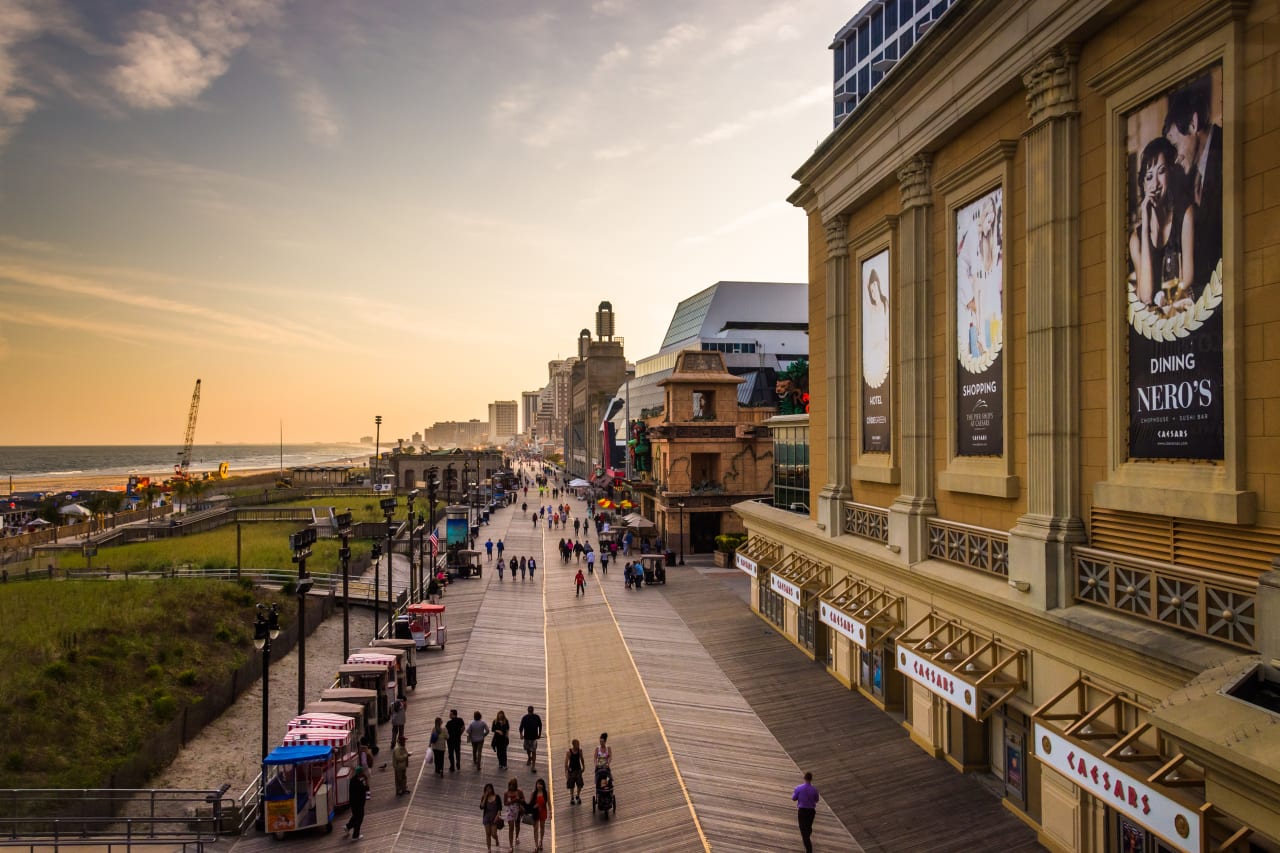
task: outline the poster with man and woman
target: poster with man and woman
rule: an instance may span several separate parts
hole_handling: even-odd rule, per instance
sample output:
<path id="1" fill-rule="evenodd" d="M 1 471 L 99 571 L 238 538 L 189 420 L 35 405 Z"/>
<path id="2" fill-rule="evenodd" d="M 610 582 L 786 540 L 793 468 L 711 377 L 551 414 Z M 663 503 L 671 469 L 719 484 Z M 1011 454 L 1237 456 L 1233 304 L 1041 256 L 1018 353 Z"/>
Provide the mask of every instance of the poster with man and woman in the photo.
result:
<path id="1" fill-rule="evenodd" d="M 1222 179 L 1222 66 L 1217 64 L 1182 80 L 1125 115 L 1127 179 L 1127 214 L 1126 229 L 1129 422 L 1127 455 L 1132 459 L 1187 459 L 1220 460 L 1224 458 L 1223 380 Z"/>
<path id="2" fill-rule="evenodd" d="M 867 453 L 888 453 L 890 449 L 890 387 L 891 361 L 889 295 L 889 252 L 885 249 L 861 263 L 862 371 L 862 452 Z"/>
<path id="3" fill-rule="evenodd" d="M 1003 366 L 1003 242 L 1002 238 L 1003 188 L 997 187 L 955 211 L 957 387 L 956 456 L 998 456 L 1003 454 L 1003 415 L 1004 393 Z"/>

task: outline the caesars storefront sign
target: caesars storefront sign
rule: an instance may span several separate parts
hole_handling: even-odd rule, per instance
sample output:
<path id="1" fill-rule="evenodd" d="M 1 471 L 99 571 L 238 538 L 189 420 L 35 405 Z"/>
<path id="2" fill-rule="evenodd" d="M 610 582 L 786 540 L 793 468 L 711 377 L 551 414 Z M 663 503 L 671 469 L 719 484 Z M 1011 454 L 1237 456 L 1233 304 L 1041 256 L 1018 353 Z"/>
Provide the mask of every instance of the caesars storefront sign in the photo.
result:
<path id="1" fill-rule="evenodd" d="M 863 649 L 867 649 L 867 626 L 825 601 L 821 601 L 819 607 L 819 620 Z"/>
<path id="2" fill-rule="evenodd" d="M 738 551 L 735 555 L 735 564 L 738 569 L 744 572 L 753 578 L 758 577 L 758 563 L 754 560 Z"/>
<path id="3" fill-rule="evenodd" d="M 975 719 L 980 719 L 977 701 L 977 691 L 973 686 L 959 679 L 954 675 L 930 662 L 910 650 L 899 647 L 898 652 L 898 670 L 909 678 Z"/>
<path id="4" fill-rule="evenodd" d="M 779 594 L 783 597 L 797 606 L 801 605 L 801 591 L 799 586 L 783 578 L 776 574 L 771 574 L 770 579 L 770 585 L 771 589 Z"/>

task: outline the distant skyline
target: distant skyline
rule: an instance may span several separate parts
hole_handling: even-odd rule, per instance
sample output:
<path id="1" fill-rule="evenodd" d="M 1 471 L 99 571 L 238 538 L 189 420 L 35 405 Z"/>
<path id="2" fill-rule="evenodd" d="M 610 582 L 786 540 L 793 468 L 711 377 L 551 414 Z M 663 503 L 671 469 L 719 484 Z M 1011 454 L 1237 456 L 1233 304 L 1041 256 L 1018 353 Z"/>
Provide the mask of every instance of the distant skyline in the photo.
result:
<path id="1" fill-rule="evenodd" d="M 358 441 L 382 414 L 384 443 L 446 420 L 487 419 L 487 405 L 545 385 L 549 360 L 571 356 L 601 301 L 612 302 L 629 361 L 656 352 L 677 302 L 720 280 L 805 281 L 807 272 L 805 215 L 786 203 L 796 170 L 832 128 L 830 38 L 862 3 L 593 0 L 536 4 L 374 0 L 0 0 L 0 445 L 179 444 L 195 379 L 203 379 L 196 444 L 273 442 L 283 422 L 286 442 Z"/>

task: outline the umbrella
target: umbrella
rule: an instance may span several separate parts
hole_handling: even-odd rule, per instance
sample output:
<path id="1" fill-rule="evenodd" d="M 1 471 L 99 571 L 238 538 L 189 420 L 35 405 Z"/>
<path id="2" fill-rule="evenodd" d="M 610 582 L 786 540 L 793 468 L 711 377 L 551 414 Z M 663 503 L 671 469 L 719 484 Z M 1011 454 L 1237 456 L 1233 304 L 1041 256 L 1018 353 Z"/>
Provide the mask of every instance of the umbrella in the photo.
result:
<path id="1" fill-rule="evenodd" d="M 655 524 L 637 513 L 623 517 L 627 526 L 638 529 L 654 528 Z"/>
<path id="2" fill-rule="evenodd" d="M 619 503 L 619 507 L 623 509 L 629 509 L 635 505 L 629 500 L 624 499 Z"/>
<path id="3" fill-rule="evenodd" d="M 572 488 L 579 488 L 589 486 L 590 484 L 589 482 L 581 478 L 576 478 L 567 485 Z"/>
<path id="4" fill-rule="evenodd" d="M 59 508 L 59 514 L 66 516 L 91 517 L 92 515 L 91 511 L 79 504 L 72 503 Z"/>

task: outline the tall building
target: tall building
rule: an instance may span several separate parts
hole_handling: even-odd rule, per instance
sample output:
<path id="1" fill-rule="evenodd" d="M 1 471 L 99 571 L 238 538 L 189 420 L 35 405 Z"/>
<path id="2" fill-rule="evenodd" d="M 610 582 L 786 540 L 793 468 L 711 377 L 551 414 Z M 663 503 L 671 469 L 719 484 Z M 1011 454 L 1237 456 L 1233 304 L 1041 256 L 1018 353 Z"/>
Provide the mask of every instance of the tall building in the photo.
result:
<path id="1" fill-rule="evenodd" d="M 752 579 L 752 607 L 850 691 L 850 702 L 869 702 L 901 722 L 912 742 L 960 772 L 981 774 L 1052 851 L 1280 851 L 1280 545 L 1280 426 L 1267 413 L 1280 411 L 1277 215 L 1267 188 L 1279 185 L 1280 9 L 1274 4 L 1204 0 L 965 0 L 950 7 L 798 169 L 791 201 L 808 215 L 810 335 L 809 510 L 798 514 L 753 500 L 736 505 L 750 535 L 736 562 Z"/>
<path id="2" fill-rule="evenodd" d="M 523 391 L 521 397 L 521 421 L 519 434 L 527 437 L 531 435 L 536 425 L 542 395 L 540 391 Z"/>
<path id="3" fill-rule="evenodd" d="M 571 367 L 570 407 L 565 439 L 565 465 L 574 477 L 591 478 L 602 464 L 600 427 L 607 408 L 616 390 L 625 378 L 626 368 L 622 339 L 614 336 L 614 318 L 611 303 L 601 301 L 596 316 L 597 337 L 593 338 L 590 329 L 583 329 L 579 334 L 577 360 Z"/>
<path id="4" fill-rule="evenodd" d="M 491 443 L 502 443 L 517 435 L 519 431 L 518 425 L 519 407 L 515 400 L 509 401 L 496 401 L 489 404 L 489 427 L 488 438 Z"/>
<path id="5" fill-rule="evenodd" d="M 554 360 L 548 363 L 548 383 L 550 408 L 548 437 L 563 447 L 566 439 L 571 403 L 572 379 L 572 369 L 578 358 L 571 358 Z"/>

